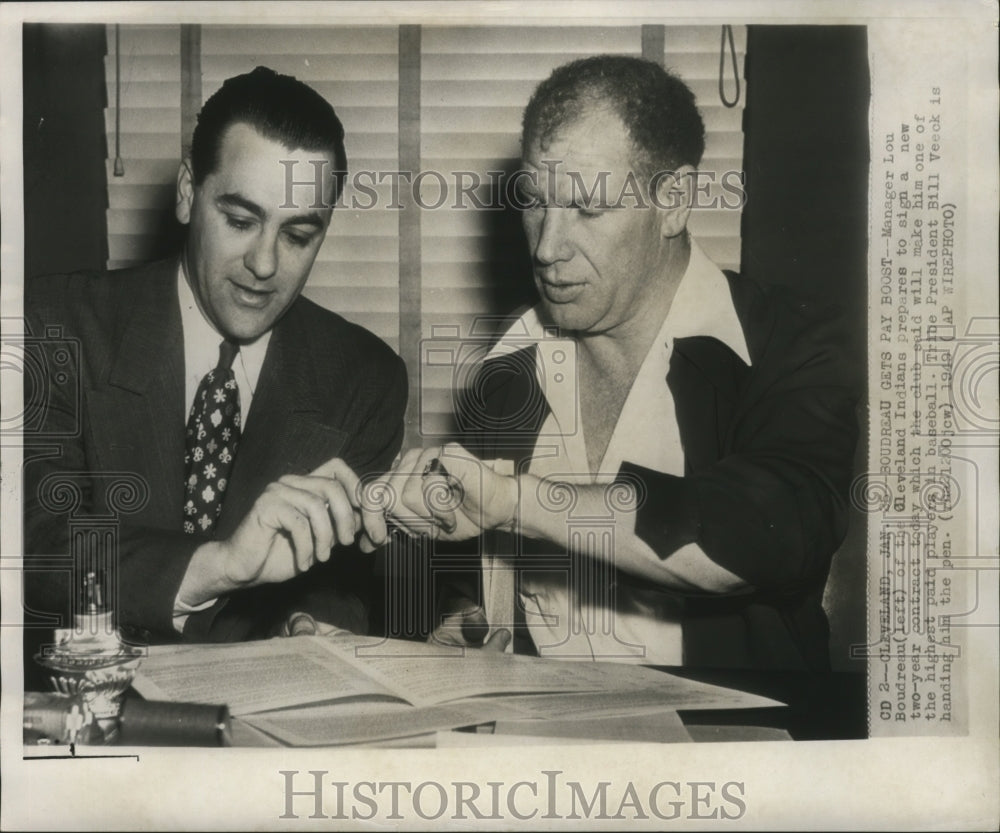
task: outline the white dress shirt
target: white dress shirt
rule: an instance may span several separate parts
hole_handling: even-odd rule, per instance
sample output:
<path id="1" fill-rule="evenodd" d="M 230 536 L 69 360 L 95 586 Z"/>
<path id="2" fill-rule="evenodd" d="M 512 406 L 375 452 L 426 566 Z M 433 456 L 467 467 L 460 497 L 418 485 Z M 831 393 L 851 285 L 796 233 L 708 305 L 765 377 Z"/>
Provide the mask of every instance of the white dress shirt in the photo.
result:
<path id="1" fill-rule="evenodd" d="M 198 387 L 205 375 L 218 365 L 220 344 L 225 339 L 204 316 L 184 275 L 183 267 L 178 268 L 178 288 L 184 343 L 186 420 Z M 249 344 L 241 344 L 233 364 L 234 375 L 240 395 L 241 424 L 245 426 L 271 335 L 269 330 L 254 342 Z"/>
<path id="2" fill-rule="evenodd" d="M 535 307 L 520 318 L 494 348 L 490 355 L 522 349 L 526 340 L 538 343 L 536 374 L 550 410 L 541 429 L 528 470 L 532 475 L 577 484 L 611 483 L 626 460 L 666 474 L 684 475 L 684 458 L 672 395 L 665 381 L 675 339 L 698 335 L 714 337 L 728 346 L 749 366 L 749 353 L 724 275 L 692 240 L 690 259 L 669 311 L 638 372 L 613 431 L 598 472 L 589 470 L 575 371 L 575 342 L 546 333 Z M 653 586 L 615 585 L 610 564 L 583 558 L 568 571 L 527 571 L 522 575 L 521 592 L 528 627 L 540 655 L 568 659 L 595 660 L 670 665 L 683 665 L 679 601 Z M 488 616 L 500 616 L 489 621 L 509 621 L 510 610 L 489 610 L 512 601 L 512 590 L 502 586 L 513 578 L 507 571 L 505 580 L 494 574 L 485 582 Z M 613 550 L 615 529 L 608 519 L 574 518 L 571 511 L 569 521 L 581 535 L 595 535 Z M 646 556 L 659 566 L 663 560 L 647 546 Z M 686 547 L 702 553 L 696 543 Z M 488 554 L 486 568 L 494 565 Z"/>
<path id="3" fill-rule="evenodd" d="M 218 365 L 220 345 L 224 338 L 204 316 L 188 283 L 182 265 L 178 269 L 177 283 L 183 335 L 185 376 L 185 423 L 199 385 L 206 374 Z M 251 405 L 271 335 L 269 330 L 251 344 L 241 344 L 233 363 L 233 370 L 240 398 L 241 429 L 245 430 Z M 182 632 L 189 614 L 212 606 L 216 600 L 209 600 L 197 606 L 186 605 L 179 597 L 175 599 L 173 624 L 176 630 Z M 183 518 L 178 518 L 179 529 Z"/>

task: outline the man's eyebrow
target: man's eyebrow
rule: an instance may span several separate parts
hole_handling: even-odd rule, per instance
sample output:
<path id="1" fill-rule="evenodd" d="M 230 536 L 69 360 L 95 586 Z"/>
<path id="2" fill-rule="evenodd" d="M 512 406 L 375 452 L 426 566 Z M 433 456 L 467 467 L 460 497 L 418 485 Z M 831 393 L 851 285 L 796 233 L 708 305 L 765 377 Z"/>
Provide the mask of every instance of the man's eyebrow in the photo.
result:
<path id="1" fill-rule="evenodd" d="M 260 206 L 237 193 L 227 193 L 219 196 L 216 201 L 220 206 L 240 208 L 252 214 L 262 220 L 266 218 L 267 212 Z M 295 225 L 310 225 L 321 229 L 324 225 L 324 220 L 317 210 L 306 213 L 295 215 L 282 221 L 282 226 Z"/>
<path id="2" fill-rule="evenodd" d="M 310 225 L 320 229 L 324 228 L 324 221 L 322 217 L 317 211 L 295 215 L 282 221 L 282 226 L 299 225 Z"/>
<path id="3" fill-rule="evenodd" d="M 266 213 L 262 207 L 240 195 L 235 193 L 227 193 L 219 196 L 216 200 L 217 204 L 226 207 L 240 208 L 254 215 L 259 219 L 265 219 Z"/>

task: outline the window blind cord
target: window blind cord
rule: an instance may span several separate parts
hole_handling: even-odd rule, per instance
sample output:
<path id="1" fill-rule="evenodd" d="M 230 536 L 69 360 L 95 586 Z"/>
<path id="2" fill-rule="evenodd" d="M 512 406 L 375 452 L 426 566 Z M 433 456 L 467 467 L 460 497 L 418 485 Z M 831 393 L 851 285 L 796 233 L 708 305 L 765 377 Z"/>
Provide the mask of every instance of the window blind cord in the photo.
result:
<path id="1" fill-rule="evenodd" d="M 741 88 L 733 33 L 731 25 L 723 25 L 721 35 L 719 73 L 719 97 L 726 108 L 733 108 L 739 103 L 741 95 Z M 731 100 L 727 98 L 725 90 L 725 70 L 726 44 L 727 36 L 735 87 L 735 98 Z"/>
<path id="2" fill-rule="evenodd" d="M 121 107 L 120 103 L 121 93 L 120 64 L 120 25 L 116 23 L 115 28 L 115 155 L 113 172 L 115 177 L 124 177 L 124 164 L 120 152 L 121 121 L 120 117 Z"/>

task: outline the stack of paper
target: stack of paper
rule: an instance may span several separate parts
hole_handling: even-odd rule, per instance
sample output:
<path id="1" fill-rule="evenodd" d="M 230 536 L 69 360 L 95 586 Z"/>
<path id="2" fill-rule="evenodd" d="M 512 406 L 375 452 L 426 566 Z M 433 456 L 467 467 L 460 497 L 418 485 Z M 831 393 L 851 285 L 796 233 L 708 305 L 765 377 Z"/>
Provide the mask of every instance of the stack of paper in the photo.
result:
<path id="1" fill-rule="evenodd" d="M 290 745 L 324 745 L 375 741 L 497 721 L 581 720 L 646 714 L 679 709 L 747 708 L 778 705 L 767 698 L 680 678 L 640 666 L 605 663 L 557 661 L 340 633 L 334 636 L 314 636 L 220 645 L 155 646 L 140 667 L 134 686 L 146 699 L 228 704 L 233 715 Z"/>

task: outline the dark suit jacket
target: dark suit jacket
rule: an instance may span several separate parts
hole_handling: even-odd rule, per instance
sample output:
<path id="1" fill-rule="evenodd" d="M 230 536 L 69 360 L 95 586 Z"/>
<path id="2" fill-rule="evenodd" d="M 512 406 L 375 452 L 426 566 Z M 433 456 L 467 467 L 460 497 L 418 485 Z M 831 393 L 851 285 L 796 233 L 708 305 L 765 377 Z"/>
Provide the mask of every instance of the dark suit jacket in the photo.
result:
<path id="1" fill-rule="evenodd" d="M 766 291 L 751 281 L 728 273 L 731 295 L 746 338 L 752 363 L 750 368 L 727 346 L 710 336 L 676 339 L 666 381 L 673 395 L 685 459 L 684 477 L 659 473 L 632 462 L 624 464 L 619 475 L 640 479 L 647 495 L 637 514 L 636 533 L 664 559 L 685 544 L 696 542 L 711 559 L 746 581 L 752 589 L 728 595 L 685 594 L 682 627 L 685 665 L 768 668 L 823 668 L 829 665 L 827 623 L 821 602 L 831 558 L 845 535 L 852 460 L 857 437 L 857 380 L 833 332 L 833 317 L 777 290 Z M 488 360 L 475 395 L 464 398 L 467 404 L 481 403 L 481 411 L 462 414 L 463 443 L 486 458 L 500 457 L 526 463 L 549 410 L 535 378 L 535 348 Z M 521 565 L 530 571 L 530 553 L 541 551 L 536 542 L 521 542 Z M 619 572 L 618 584 L 638 580 Z"/>
<path id="2" fill-rule="evenodd" d="M 69 597 L 69 574 L 33 569 L 44 554 L 68 554 L 70 518 L 115 513 L 119 519 L 116 611 L 124 631 L 141 641 L 174 640 L 173 603 L 191 555 L 204 539 L 181 533 L 186 412 L 182 328 L 176 288 L 176 259 L 104 274 L 72 274 L 35 279 L 26 284 L 26 313 L 33 338 L 40 338 L 37 359 L 48 363 L 44 411 L 39 417 L 40 435 L 54 437 L 49 449 L 26 450 L 25 481 L 26 597 L 35 611 L 65 612 Z M 373 334 L 300 296 L 274 328 L 245 427 L 216 536 L 230 535 L 267 484 L 287 473 L 305 474 L 332 457 L 340 457 L 360 475 L 386 470 L 401 445 L 407 386 L 404 362 Z M 335 623 L 357 629 L 365 624 L 370 559 L 352 548 L 337 547 L 330 561 L 289 582 L 232 594 L 208 610 L 189 616 L 184 639 L 223 641 L 265 636 L 290 607 L 303 607 Z M 81 497 L 76 507 L 53 502 L 48 478 L 72 479 Z M 112 486 L 115 473 L 132 473 L 139 492 L 131 507 Z M 69 344 L 70 361 L 60 361 L 59 348 Z"/>

